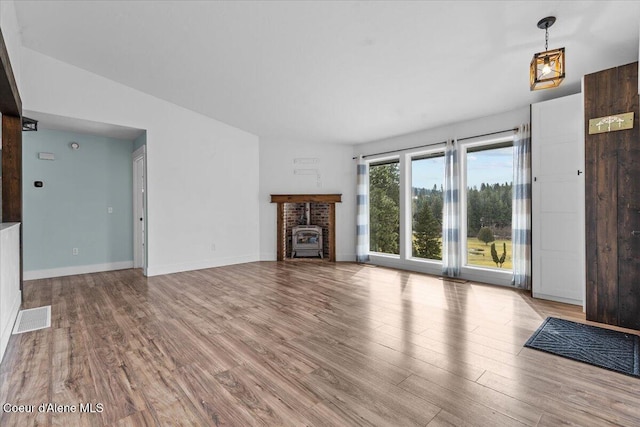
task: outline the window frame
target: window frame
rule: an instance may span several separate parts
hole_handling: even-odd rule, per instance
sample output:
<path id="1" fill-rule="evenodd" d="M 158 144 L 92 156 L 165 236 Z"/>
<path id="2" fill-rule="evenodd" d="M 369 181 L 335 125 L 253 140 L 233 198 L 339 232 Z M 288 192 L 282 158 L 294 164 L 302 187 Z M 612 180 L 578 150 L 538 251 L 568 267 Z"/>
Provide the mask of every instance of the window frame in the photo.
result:
<path id="1" fill-rule="evenodd" d="M 431 259 L 427 258 L 414 257 L 413 254 L 412 240 L 413 234 L 413 222 L 412 199 L 411 195 L 413 186 L 413 160 L 423 160 L 418 157 L 429 158 L 442 157 L 444 161 L 445 151 L 445 146 L 440 146 L 424 150 L 408 152 L 405 156 L 407 164 L 408 195 L 407 217 L 407 227 L 405 239 L 406 241 L 407 260 L 413 262 L 424 263 L 441 268 L 442 264 L 442 260 Z M 444 174 L 442 177 L 442 185 L 444 185 Z"/>
<path id="2" fill-rule="evenodd" d="M 442 261 L 417 258 L 412 257 L 412 250 L 410 236 L 412 229 L 411 199 L 410 195 L 411 185 L 411 160 L 413 156 L 445 151 L 445 143 L 436 143 L 425 149 L 398 150 L 396 153 L 373 156 L 367 156 L 366 161 L 368 167 L 397 159 L 399 163 L 400 205 L 400 237 L 399 255 L 369 251 L 370 263 L 384 267 L 405 269 L 433 275 L 442 275 Z M 371 219 L 369 214 L 369 224 L 371 224 Z M 370 185 L 367 192 L 370 194 Z"/>
<path id="3" fill-rule="evenodd" d="M 503 282 L 507 280 L 509 284 L 513 274 L 513 270 L 503 270 L 496 268 L 477 266 L 468 264 L 467 237 L 468 228 L 467 187 L 467 157 L 470 149 L 482 147 L 493 148 L 497 148 L 501 145 L 505 147 L 513 144 L 515 140 L 515 135 L 488 139 L 474 139 L 467 141 L 460 142 L 459 146 L 460 186 L 461 190 L 465 190 L 459 192 L 460 235 L 461 239 L 460 243 L 461 275 L 468 277 L 478 277 L 472 280 L 489 281 L 497 280 Z"/>
<path id="4" fill-rule="evenodd" d="M 369 250 L 369 255 L 371 259 L 384 258 L 392 260 L 401 260 L 403 252 L 403 240 L 402 233 L 403 229 L 402 224 L 403 211 L 402 207 L 403 197 L 403 185 L 402 187 L 403 175 L 402 156 L 397 154 L 380 157 L 372 157 L 366 160 L 367 166 L 367 172 L 370 176 L 370 171 L 372 166 L 381 166 L 387 164 L 398 163 L 399 167 L 399 221 L 400 225 L 399 234 L 399 254 L 380 252 Z M 367 176 L 367 192 L 369 199 L 367 217 L 368 215 L 369 230 L 371 230 L 370 198 L 371 190 L 369 175 Z M 371 243 L 371 237 L 369 234 L 369 246 Z"/>

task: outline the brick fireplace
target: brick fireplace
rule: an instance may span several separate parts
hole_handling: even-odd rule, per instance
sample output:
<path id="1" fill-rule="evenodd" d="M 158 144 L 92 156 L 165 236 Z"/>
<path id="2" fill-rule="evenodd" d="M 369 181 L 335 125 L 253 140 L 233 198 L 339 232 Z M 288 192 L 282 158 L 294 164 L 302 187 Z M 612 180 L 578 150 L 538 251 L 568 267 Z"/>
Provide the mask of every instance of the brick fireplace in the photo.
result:
<path id="1" fill-rule="evenodd" d="M 271 195 L 271 203 L 277 203 L 277 259 L 281 261 L 291 257 L 292 251 L 292 237 L 291 232 L 294 227 L 306 224 L 316 225 L 322 229 L 322 253 L 324 258 L 335 262 L 335 203 L 341 202 L 341 194 L 316 194 L 312 195 L 296 194 L 294 195 Z M 308 222 L 305 209 L 308 202 L 310 210 L 310 217 Z"/>

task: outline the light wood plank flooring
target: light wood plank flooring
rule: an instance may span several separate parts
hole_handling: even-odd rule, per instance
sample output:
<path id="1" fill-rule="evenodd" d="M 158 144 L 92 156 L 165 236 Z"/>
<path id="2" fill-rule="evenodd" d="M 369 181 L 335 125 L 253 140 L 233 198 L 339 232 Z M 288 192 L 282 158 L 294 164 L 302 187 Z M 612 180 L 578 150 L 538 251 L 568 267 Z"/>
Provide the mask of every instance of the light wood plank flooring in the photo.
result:
<path id="1" fill-rule="evenodd" d="M 307 262 L 261 262 L 147 278 L 136 269 L 25 282 L 26 308 L 52 304 L 52 328 L 13 336 L 0 369 L 0 403 L 35 405 L 35 413 L 0 413 L 0 425 L 111 426 L 447 426 L 640 426 L 640 380 L 522 347 L 525 341 L 548 315 L 584 321 L 581 308 L 531 299 L 525 293 L 501 287 L 446 281 L 426 275 L 347 263 Z M 37 405 L 50 402 L 62 405 L 103 404 L 103 413 L 38 413 Z"/>

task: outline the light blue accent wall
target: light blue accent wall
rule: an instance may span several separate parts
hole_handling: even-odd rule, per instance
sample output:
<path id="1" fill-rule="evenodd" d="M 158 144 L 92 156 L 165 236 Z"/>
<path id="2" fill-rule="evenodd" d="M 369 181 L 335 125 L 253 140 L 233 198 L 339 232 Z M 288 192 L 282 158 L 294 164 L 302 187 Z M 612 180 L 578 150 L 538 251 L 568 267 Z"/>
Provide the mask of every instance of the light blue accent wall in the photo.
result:
<path id="1" fill-rule="evenodd" d="M 29 271 L 120 262 L 133 260 L 132 168 L 132 141 L 52 130 L 23 133 L 23 224 L 24 270 Z M 55 160 L 38 160 L 38 152 L 54 153 Z M 73 140 L 81 145 L 78 150 L 72 150 L 70 144 Z M 34 187 L 34 181 L 42 181 L 45 185 L 41 188 Z M 72 248 L 78 248 L 78 255 L 72 255 Z M 108 213 L 108 207 L 113 207 L 113 213 Z"/>
<path id="2" fill-rule="evenodd" d="M 146 145 L 147 140 L 146 129 L 140 136 L 133 141 L 132 153 L 133 152 L 134 152 L 141 147 Z"/>

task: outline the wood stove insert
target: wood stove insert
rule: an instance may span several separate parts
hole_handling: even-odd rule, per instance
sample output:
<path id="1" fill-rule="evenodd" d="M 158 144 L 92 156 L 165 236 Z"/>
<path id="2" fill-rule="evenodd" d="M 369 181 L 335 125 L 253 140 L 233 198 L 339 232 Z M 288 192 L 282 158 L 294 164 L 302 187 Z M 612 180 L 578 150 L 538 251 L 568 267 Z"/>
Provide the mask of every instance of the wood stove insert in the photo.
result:
<path id="1" fill-rule="evenodd" d="M 335 203 L 341 203 L 341 194 L 291 194 L 287 195 L 277 194 L 271 194 L 271 203 L 277 203 L 277 260 L 282 262 L 285 258 L 285 246 L 286 248 L 284 221 L 284 203 L 329 203 L 329 208 L 328 245 L 329 249 L 328 254 L 328 260 L 334 263 L 336 259 L 335 252 Z"/>

